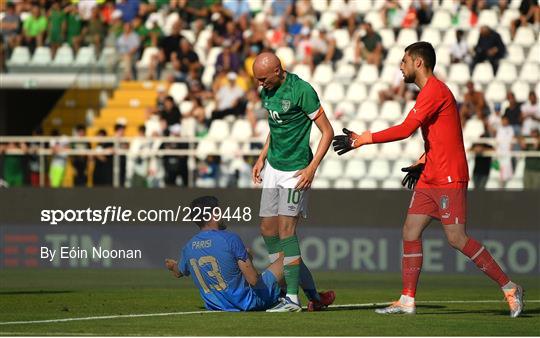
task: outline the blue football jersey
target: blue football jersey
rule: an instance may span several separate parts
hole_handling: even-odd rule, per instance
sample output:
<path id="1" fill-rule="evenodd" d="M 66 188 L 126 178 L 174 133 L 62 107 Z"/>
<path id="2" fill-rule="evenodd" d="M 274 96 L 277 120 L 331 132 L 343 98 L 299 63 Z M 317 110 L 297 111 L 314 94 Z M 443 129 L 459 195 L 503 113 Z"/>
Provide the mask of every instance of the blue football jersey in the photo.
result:
<path id="1" fill-rule="evenodd" d="M 247 311 L 252 309 L 256 296 L 249 284 L 245 279 L 238 265 L 238 260 L 247 261 L 248 255 L 245 247 L 239 236 L 231 232 L 223 230 L 209 230 L 200 232 L 188 241 L 182 250 L 178 266 L 181 273 L 185 275 L 190 275 L 198 289 L 207 309 L 211 310 L 234 311 Z"/>

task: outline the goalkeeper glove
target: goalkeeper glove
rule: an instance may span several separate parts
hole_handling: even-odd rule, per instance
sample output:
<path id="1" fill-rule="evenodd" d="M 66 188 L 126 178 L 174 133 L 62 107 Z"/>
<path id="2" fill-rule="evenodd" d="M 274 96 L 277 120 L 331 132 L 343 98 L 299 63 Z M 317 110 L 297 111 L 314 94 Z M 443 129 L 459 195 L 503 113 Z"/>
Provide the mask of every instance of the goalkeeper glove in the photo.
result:
<path id="1" fill-rule="evenodd" d="M 338 153 L 338 155 L 342 155 L 353 149 L 355 149 L 363 145 L 373 143 L 372 138 L 372 132 L 366 131 L 359 135 L 343 127 L 343 133 L 346 135 L 338 135 L 333 138 L 333 147 L 334 151 Z"/>
<path id="2" fill-rule="evenodd" d="M 420 176 L 423 171 L 425 164 L 422 162 L 418 162 L 413 165 L 408 167 L 402 168 L 401 171 L 407 173 L 402 181 L 402 186 L 406 187 L 411 190 L 414 189 L 415 186 Z"/>

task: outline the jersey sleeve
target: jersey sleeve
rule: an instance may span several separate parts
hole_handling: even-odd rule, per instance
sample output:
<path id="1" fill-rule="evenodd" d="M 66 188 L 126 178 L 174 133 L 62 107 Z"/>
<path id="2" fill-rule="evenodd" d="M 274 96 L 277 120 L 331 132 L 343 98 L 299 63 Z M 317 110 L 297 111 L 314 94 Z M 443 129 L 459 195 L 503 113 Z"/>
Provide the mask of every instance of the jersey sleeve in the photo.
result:
<path id="1" fill-rule="evenodd" d="M 181 256 L 179 260 L 178 267 L 179 271 L 185 276 L 189 276 L 190 274 L 188 262 L 186 257 L 185 250 L 182 250 L 180 254 L 180 256 Z"/>
<path id="2" fill-rule="evenodd" d="M 235 259 L 245 261 L 249 258 L 248 257 L 247 251 L 244 244 L 238 235 L 234 234 L 231 234 L 231 235 L 228 239 L 230 251 Z"/>
<path id="3" fill-rule="evenodd" d="M 433 95 L 436 93 L 430 92 L 426 92 L 425 95 L 419 95 L 415 105 L 408 114 L 407 119 L 411 118 L 419 121 L 421 125 L 434 116 L 438 109 L 440 104 L 440 100 L 438 100 L 437 95 Z"/>
<path id="4" fill-rule="evenodd" d="M 297 104 L 301 109 L 311 120 L 315 120 L 320 112 L 321 105 L 317 94 L 311 85 L 303 81 L 298 83 L 297 92 Z"/>

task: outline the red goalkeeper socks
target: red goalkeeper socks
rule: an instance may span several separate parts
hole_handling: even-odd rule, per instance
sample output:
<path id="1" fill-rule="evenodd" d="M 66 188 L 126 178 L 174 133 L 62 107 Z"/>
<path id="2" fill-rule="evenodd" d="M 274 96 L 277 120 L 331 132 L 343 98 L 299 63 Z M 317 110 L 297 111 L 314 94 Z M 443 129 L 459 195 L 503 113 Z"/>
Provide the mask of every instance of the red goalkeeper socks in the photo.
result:
<path id="1" fill-rule="evenodd" d="M 414 298 L 415 296 L 417 284 L 421 270 L 423 261 L 422 246 L 422 240 L 416 240 L 414 241 L 403 241 L 402 273 L 402 281 L 403 287 L 402 294 Z"/>
<path id="2" fill-rule="evenodd" d="M 498 283 L 501 288 L 508 283 L 509 279 L 488 251 L 479 242 L 472 238 L 469 238 L 462 250 L 462 252 L 472 260 L 476 265 L 476 266 L 493 280 Z"/>

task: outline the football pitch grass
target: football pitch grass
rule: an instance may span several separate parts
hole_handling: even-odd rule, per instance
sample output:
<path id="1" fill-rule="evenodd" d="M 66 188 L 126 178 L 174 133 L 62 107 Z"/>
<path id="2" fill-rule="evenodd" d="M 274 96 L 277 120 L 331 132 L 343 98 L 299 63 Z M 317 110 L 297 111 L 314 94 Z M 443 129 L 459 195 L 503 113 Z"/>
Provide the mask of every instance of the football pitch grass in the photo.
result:
<path id="1" fill-rule="evenodd" d="M 393 301 L 399 293 L 401 285 L 399 274 L 337 273 L 315 273 L 319 290 L 332 289 L 336 291 L 336 306 L 319 313 L 226 313 L 220 312 L 206 313 L 198 294 L 190 278 L 175 279 L 165 270 L 129 270 L 37 269 L 33 270 L 5 269 L 0 271 L 0 335 L 206 335 L 215 336 L 321 335 L 338 336 L 345 335 L 360 336 L 425 335 L 468 336 L 531 336 L 540 334 L 540 276 L 519 276 L 516 281 L 522 284 L 526 290 L 525 310 L 521 318 L 509 318 L 508 307 L 495 283 L 477 272 L 471 275 L 422 275 L 417 296 L 417 314 L 413 316 L 401 315 L 385 316 L 374 313 L 375 304 Z M 8 322 L 21 322 L 14 324 L 3 324 Z"/>

